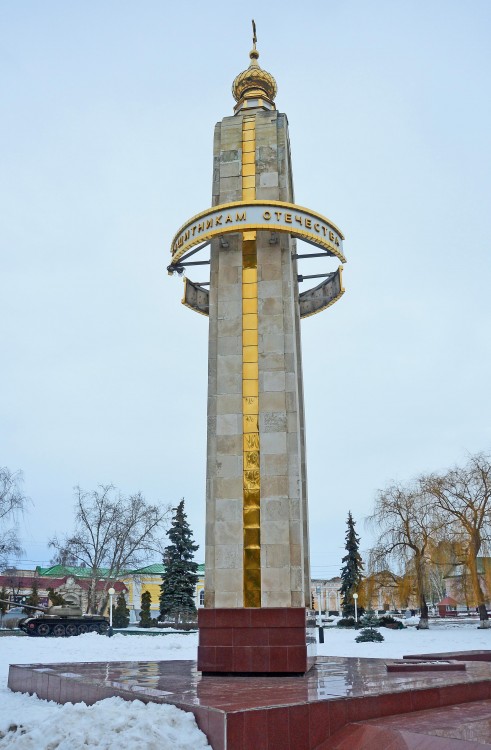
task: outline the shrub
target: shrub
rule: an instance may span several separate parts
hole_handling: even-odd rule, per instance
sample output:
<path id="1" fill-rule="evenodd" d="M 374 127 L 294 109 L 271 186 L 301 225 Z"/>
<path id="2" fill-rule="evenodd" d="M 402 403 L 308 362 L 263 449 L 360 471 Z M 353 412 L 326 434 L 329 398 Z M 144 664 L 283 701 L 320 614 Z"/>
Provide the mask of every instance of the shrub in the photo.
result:
<path id="1" fill-rule="evenodd" d="M 362 642 L 380 642 L 384 641 L 383 635 L 376 630 L 371 628 L 361 630 L 359 635 L 354 640 L 359 643 Z"/>
<path id="2" fill-rule="evenodd" d="M 379 618 L 379 626 L 383 627 L 387 627 L 391 629 L 403 629 L 404 627 L 402 622 L 389 615 L 385 615 Z"/>
<path id="3" fill-rule="evenodd" d="M 116 606 L 113 612 L 113 627 L 119 629 L 123 628 L 127 628 L 129 624 L 129 611 L 126 605 L 126 601 L 123 593 L 118 594 Z"/>
<path id="4" fill-rule="evenodd" d="M 349 617 L 345 618 L 341 618 L 337 623 L 337 626 L 340 627 L 350 628 L 354 628 L 356 627 L 356 623 L 354 617 Z"/>
<path id="5" fill-rule="evenodd" d="M 141 597 L 141 606 L 139 628 L 146 628 L 153 627 L 153 621 L 151 615 L 151 592 L 145 591 Z"/>
<path id="6" fill-rule="evenodd" d="M 377 615 L 372 611 L 368 611 L 361 620 L 363 628 L 355 640 L 357 642 L 379 642 L 384 641 L 384 637 L 378 632 L 379 622 Z"/>

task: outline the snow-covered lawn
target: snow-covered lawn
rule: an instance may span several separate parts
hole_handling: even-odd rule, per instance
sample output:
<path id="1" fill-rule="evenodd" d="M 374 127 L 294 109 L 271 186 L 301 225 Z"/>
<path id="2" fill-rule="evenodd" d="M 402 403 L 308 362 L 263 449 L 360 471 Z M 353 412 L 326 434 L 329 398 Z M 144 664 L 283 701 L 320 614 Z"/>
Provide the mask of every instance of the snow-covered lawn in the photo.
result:
<path id="1" fill-rule="evenodd" d="M 62 705 L 9 691 L 7 687 L 8 667 L 10 663 L 42 663 L 96 661 L 117 661 L 159 659 L 196 659 L 197 635 L 137 636 L 116 635 L 111 638 L 93 633 L 72 638 L 48 639 L 21 637 L 0 637 L 0 747 L 15 750 L 80 750 L 90 748 L 101 750 L 119 750 L 123 747 L 144 750 L 210 750 L 206 737 L 198 728 L 192 714 L 167 705 L 144 704 L 140 701 L 126 702 L 119 698 L 108 698 L 88 708 L 85 704 Z"/>
<path id="2" fill-rule="evenodd" d="M 431 623 L 429 630 L 418 630 L 414 627 L 409 627 L 402 630 L 391 630 L 387 628 L 380 628 L 385 640 L 381 643 L 355 643 L 356 632 L 350 629 L 334 628 L 324 628 L 325 644 L 318 644 L 318 655 L 324 655 L 398 659 L 407 654 L 437 653 L 450 651 L 491 649 L 491 629 L 485 630 L 478 629 L 478 620 L 456 624 Z"/>
<path id="3" fill-rule="evenodd" d="M 106 699 L 89 708 L 82 704 L 61 706 L 29 696 L 9 692 L 7 688 L 8 664 L 13 663 L 53 663 L 58 662 L 196 659 L 197 634 L 182 635 L 130 636 L 116 635 L 110 638 L 96 634 L 87 634 L 76 638 L 58 639 L 44 639 L 6 636 L 0 637 L 0 747 L 15 750 L 80 750 L 88 748 L 103 750 L 119 750 L 123 746 L 145 750 L 198 750 L 209 747 L 204 735 L 196 726 L 193 716 L 172 706 L 125 702 L 118 698 Z M 476 623 L 450 624 L 441 623 L 423 632 L 411 627 L 400 631 L 381 629 L 385 639 L 382 643 L 355 643 L 356 631 L 325 627 L 325 643 L 317 646 L 319 655 L 401 658 L 403 654 L 479 649 L 491 649 L 491 630 L 478 630 Z"/>

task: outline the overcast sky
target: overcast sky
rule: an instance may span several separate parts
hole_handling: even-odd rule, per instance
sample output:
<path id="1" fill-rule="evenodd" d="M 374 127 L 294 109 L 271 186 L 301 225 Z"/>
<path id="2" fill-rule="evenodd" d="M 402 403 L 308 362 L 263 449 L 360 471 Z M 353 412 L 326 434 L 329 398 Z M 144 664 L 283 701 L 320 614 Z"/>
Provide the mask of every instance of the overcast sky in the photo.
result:
<path id="1" fill-rule="evenodd" d="M 232 79 L 249 64 L 252 15 L 257 22 L 259 63 L 277 77 L 277 107 L 289 117 L 296 201 L 331 218 L 346 234 L 345 296 L 329 310 L 302 322 L 313 575 L 333 576 L 339 572 L 348 509 L 353 512 L 364 550 L 371 544 L 364 524 L 377 490 L 393 479 L 405 480 L 422 471 L 441 469 L 465 459 L 466 453 L 490 449 L 491 336 L 490 331 L 491 4 L 486 0 L 263 2 L 257 4 L 107 0 L 0 2 L 0 202 L 0 345 L 0 465 L 24 471 L 24 489 L 33 503 L 22 525 L 27 567 L 49 560 L 48 537 L 71 530 L 74 484 L 89 489 L 110 481 L 127 494 L 141 489 L 148 500 L 176 504 L 182 495 L 204 560 L 207 346 L 208 320 L 181 305 L 182 280 L 166 276 L 171 237 L 186 219 L 211 205 L 213 124 L 233 112 Z"/>

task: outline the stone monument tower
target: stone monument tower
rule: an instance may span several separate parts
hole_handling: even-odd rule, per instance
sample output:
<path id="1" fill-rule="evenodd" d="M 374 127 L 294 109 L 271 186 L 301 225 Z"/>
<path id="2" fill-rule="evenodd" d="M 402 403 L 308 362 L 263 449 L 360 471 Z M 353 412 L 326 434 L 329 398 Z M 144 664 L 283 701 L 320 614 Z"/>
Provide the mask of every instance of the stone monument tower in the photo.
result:
<path id="1" fill-rule="evenodd" d="M 333 304 L 342 294 L 341 266 L 334 272 L 314 275 L 323 279 L 316 287 L 300 294 L 298 282 L 310 277 L 298 276 L 298 258 L 332 256 L 344 261 L 341 231 L 323 216 L 295 205 L 287 118 L 274 107 L 277 87 L 274 77 L 259 66 L 255 27 L 249 67 L 234 79 L 232 90 L 236 103 L 233 115 L 225 118 L 215 126 L 212 208 L 193 217 L 177 233 L 172 243 L 169 274 L 198 264 L 189 257 L 210 243 L 210 282 L 197 284 L 185 278 L 184 305 L 209 316 L 208 443 L 207 448 L 205 608 L 199 612 L 200 637 L 197 668 L 209 673 L 304 673 L 309 667 L 311 636 L 309 546 L 305 435 L 300 330 L 300 320 Z M 322 252 L 298 255 L 296 238 L 302 239 Z"/>

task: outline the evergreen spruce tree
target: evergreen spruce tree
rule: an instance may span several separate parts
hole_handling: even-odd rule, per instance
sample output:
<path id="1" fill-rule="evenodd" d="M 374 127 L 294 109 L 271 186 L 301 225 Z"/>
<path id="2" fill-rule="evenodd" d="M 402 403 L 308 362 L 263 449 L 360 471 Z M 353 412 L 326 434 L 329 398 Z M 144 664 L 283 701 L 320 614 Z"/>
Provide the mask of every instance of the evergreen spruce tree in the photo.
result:
<path id="1" fill-rule="evenodd" d="M 39 602 L 38 583 L 37 578 L 34 578 L 33 581 L 30 595 L 27 598 L 24 604 L 32 606 L 38 606 Z M 30 615 L 34 614 L 32 609 L 26 607 L 22 610 L 25 614 Z"/>
<path id="2" fill-rule="evenodd" d="M 162 579 L 160 599 L 160 620 L 172 618 L 176 624 L 180 621 L 186 621 L 196 617 L 195 590 L 198 579 L 197 571 L 198 565 L 193 559 L 198 546 L 194 543 L 192 532 L 187 521 L 187 517 L 184 511 L 184 497 L 175 509 L 170 529 L 166 532 L 171 543 L 164 550 L 163 562 L 165 569 Z"/>
<path id="3" fill-rule="evenodd" d="M 113 612 L 113 628 L 124 628 L 128 627 L 129 621 L 129 610 L 126 605 L 126 601 L 123 593 L 121 592 L 117 598 L 116 606 Z"/>
<path id="4" fill-rule="evenodd" d="M 139 627 L 143 628 L 147 628 L 152 627 L 151 606 L 151 594 L 149 591 L 145 591 L 141 597 L 141 606 Z"/>
<path id="5" fill-rule="evenodd" d="M 353 593 L 357 593 L 363 574 L 363 563 L 359 551 L 359 545 L 360 539 L 355 530 L 355 522 L 349 510 L 347 522 L 346 542 L 345 547 L 347 553 L 342 560 L 343 566 L 341 570 L 341 578 L 342 582 L 340 590 L 341 596 L 341 604 L 343 617 L 350 617 L 354 616 L 355 610 L 354 606 Z"/>
<path id="6" fill-rule="evenodd" d="M 9 597 L 8 590 L 7 590 L 4 585 L 0 591 L 0 614 L 4 615 L 7 611 L 9 606 L 8 601 L 9 601 Z"/>
<path id="7" fill-rule="evenodd" d="M 373 610 L 369 610 L 360 620 L 362 627 L 362 629 L 359 634 L 355 639 L 356 642 L 379 642 L 384 641 L 384 637 L 377 629 L 380 625 L 379 619 Z"/>

